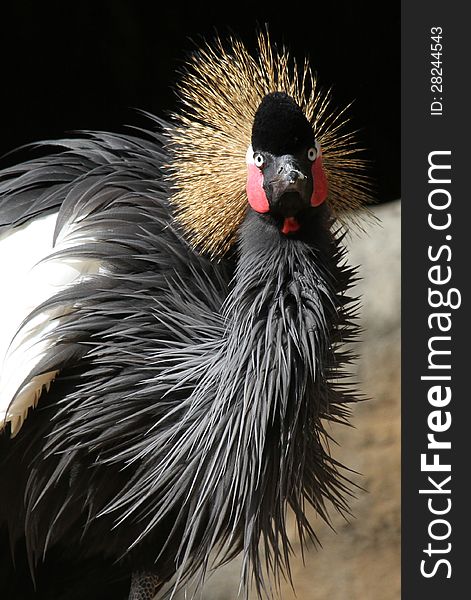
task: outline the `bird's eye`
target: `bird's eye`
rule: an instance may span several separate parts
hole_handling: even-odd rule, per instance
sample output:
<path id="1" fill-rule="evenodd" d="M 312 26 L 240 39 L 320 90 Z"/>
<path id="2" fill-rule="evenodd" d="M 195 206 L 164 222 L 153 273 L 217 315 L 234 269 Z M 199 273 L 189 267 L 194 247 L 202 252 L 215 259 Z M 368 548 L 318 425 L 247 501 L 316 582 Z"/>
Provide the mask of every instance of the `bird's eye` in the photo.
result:
<path id="1" fill-rule="evenodd" d="M 262 168 L 264 164 L 264 159 L 263 155 L 259 153 L 255 153 L 254 156 L 254 161 L 255 165 L 259 168 Z"/>
<path id="2" fill-rule="evenodd" d="M 307 153 L 307 155 L 308 159 L 312 162 L 316 159 L 317 155 L 317 149 L 314 147 L 310 147 Z"/>

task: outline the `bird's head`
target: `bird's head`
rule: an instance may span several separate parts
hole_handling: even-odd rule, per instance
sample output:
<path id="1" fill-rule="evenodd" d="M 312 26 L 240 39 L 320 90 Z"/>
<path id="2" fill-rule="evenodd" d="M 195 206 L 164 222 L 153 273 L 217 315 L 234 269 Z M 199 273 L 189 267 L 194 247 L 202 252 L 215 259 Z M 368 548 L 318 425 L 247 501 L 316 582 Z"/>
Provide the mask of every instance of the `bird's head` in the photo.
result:
<path id="1" fill-rule="evenodd" d="M 258 37 L 258 52 L 254 57 L 238 39 L 232 39 L 226 44 L 219 40 L 200 49 L 191 56 L 178 88 L 181 110 L 174 114 L 174 122 L 166 131 L 171 159 L 170 167 L 173 190 L 172 200 L 176 219 L 192 245 L 214 257 L 225 255 L 237 239 L 241 224 L 251 208 L 270 221 L 290 239 L 303 230 L 304 217 L 323 206 L 335 217 L 345 221 L 345 215 L 355 215 L 369 200 L 369 187 L 364 172 L 365 164 L 359 153 L 354 132 L 349 131 L 345 108 L 333 108 L 330 92 L 321 90 L 307 61 L 302 68 L 285 49 L 272 44 L 266 32 Z"/>
<path id="2" fill-rule="evenodd" d="M 265 96 L 256 111 L 253 123 L 251 141 L 246 157 L 247 167 L 247 198 L 252 209 L 259 213 L 271 216 L 284 234 L 294 234 L 301 228 L 303 217 L 310 209 L 320 206 L 327 198 L 327 179 L 323 168 L 321 148 L 315 138 L 313 128 L 300 108 L 289 95 L 283 92 L 275 92 Z"/>

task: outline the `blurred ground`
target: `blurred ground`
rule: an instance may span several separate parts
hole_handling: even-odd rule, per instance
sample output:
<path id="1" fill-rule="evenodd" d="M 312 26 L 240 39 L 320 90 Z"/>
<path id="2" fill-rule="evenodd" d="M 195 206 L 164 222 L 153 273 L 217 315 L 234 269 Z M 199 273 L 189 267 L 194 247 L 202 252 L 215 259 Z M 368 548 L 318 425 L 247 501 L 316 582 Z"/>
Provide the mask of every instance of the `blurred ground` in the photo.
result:
<path id="1" fill-rule="evenodd" d="M 370 226 L 366 235 L 352 237 L 349 241 L 351 263 L 361 265 L 360 274 L 363 279 L 358 283 L 357 290 L 362 297 L 361 324 L 364 330 L 360 349 L 361 355 L 356 367 L 356 375 L 361 383 L 361 390 L 370 400 L 357 404 L 353 410 L 352 423 L 355 428 L 333 427 L 333 434 L 340 447 L 332 449 L 339 460 L 362 475 L 352 478 L 367 491 L 359 491 L 350 505 L 354 518 L 348 524 L 340 515 L 332 514 L 335 533 L 312 514 L 311 518 L 323 546 L 319 551 L 312 549 L 305 554 L 305 566 L 300 558 L 299 545 L 293 534 L 293 545 L 296 555 L 292 563 L 292 573 L 296 593 L 287 585 L 282 586 L 282 600 L 399 600 L 400 596 L 400 202 L 392 202 L 373 209 L 381 224 Z M 234 560 L 230 565 L 218 571 L 208 582 L 201 600 L 236 600 L 240 564 Z"/>

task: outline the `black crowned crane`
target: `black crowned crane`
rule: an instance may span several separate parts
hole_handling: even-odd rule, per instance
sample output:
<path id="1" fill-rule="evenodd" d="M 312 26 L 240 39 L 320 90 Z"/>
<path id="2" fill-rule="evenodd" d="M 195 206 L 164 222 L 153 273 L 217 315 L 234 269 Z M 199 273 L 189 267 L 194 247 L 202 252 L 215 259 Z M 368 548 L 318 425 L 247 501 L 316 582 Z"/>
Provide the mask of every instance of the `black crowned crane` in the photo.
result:
<path id="1" fill-rule="evenodd" d="M 330 111 L 329 95 L 319 92 L 307 64 L 300 70 L 285 51 L 273 49 L 267 35 L 261 35 L 255 59 L 238 40 L 206 46 L 191 57 L 179 87 L 183 107 L 167 122 L 154 118 L 152 131 L 136 130 L 133 135 L 86 132 L 81 136 L 55 142 L 56 151 L 0 172 L 1 346 L 0 524 L 2 548 L 0 594 L 10 599 L 127 598 L 149 600 L 171 580 L 179 588 L 194 578 L 199 588 L 208 570 L 242 552 L 241 588 L 272 597 L 280 574 L 289 576 L 290 543 L 286 531 L 287 508 L 293 510 L 301 540 L 316 536 L 304 513 L 308 503 L 327 521 L 327 501 L 342 513 L 348 511 L 349 481 L 329 452 L 326 422 L 347 421 L 347 403 L 355 398 L 341 380 L 348 356 L 341 344 L 352 338 L 355 303 L 347 293 L 355 273 L 345 263 L 340 220 L 347 210 L 360 207 L 368 193 L 353 137 L 344 131 L 343 111 Z"/>

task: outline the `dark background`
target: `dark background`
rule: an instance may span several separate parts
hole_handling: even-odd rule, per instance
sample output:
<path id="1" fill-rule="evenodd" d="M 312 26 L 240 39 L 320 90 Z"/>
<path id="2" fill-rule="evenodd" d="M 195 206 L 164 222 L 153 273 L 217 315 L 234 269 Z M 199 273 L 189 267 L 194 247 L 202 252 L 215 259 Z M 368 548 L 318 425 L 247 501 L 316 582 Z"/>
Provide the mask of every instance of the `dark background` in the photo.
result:
<path id="1" fill-rule="evenodd" d="M 284 2 L 265 0 L 244 4 L 226 1 L 214 4 L 125 0 L 58 2 L 17 0 L 8 8 L 0 8 L 0 97 L 2 105 L 0 120 L 0 156 L 25 143 L 41 139 L 60 137 L 73 130 L 90 129 L 122 131 L 125 124 L 143 125 L 143 119 L 132 109 L 141 108 L 161 115 L 176 106 L 172 86 L 177 78 L 176 71 L 201 37 L 211 37 L 215 29 L 222 34 L 232 31 L 240 36 L 250 48 L 254 46 L 256 27 L 268 23 L 273 40 L 283 40 L 300 59 L 307 53 L 323 85 L 334 87 L 334 98 L 341 106 L 355 99 L 351 112 L 354 126 L 361 129 L 361 141 L 373 163 L 372 175 L 376 181 L 378 202 L 392 200 L 400 196 L 400 2 Z M 1 159 L 4 166 L 25 156 L 21 153 Z"/>

